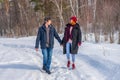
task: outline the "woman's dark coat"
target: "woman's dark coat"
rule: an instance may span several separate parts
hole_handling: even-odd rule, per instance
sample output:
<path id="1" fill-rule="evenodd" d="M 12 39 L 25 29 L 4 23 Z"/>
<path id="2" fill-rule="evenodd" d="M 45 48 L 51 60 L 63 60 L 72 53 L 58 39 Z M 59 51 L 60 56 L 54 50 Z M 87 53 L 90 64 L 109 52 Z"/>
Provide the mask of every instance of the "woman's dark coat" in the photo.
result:
<path id="1" fill-rule="evenodd" d="M 81 36 L 81 31 L 80 27 L 78 23 L 76 23 L 73 28 L 71 33 L 72 35 L 72 41 L 71 52 L 70 50 L 71 54 L 77 54 L 78 50 L 78 43 L 81 43 L 82 35 Z M 64 36 L 62 40 L 63 48 L 63 54 L 66 54 L 66 43 L 68 42 L 70 35 L 69 33 L 70 29 L 70 28 L 72 25 L 68 23 L 65 28 Z"/>

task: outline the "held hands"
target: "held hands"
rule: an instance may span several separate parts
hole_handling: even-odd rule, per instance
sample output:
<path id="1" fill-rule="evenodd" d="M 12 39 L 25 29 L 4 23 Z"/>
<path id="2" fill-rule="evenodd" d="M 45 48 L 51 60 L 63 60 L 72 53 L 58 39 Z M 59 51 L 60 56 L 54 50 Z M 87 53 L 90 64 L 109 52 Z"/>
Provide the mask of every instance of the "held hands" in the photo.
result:
<path id="1" fill-rule="evenodd" d="M 59 45 L 63 47 L 63 43 L 62 43 Z"/>
<path id="2" fill-rule="evenodd" d="M 63 44 L 61 44 L 59 45 L 63 47 Z"/>

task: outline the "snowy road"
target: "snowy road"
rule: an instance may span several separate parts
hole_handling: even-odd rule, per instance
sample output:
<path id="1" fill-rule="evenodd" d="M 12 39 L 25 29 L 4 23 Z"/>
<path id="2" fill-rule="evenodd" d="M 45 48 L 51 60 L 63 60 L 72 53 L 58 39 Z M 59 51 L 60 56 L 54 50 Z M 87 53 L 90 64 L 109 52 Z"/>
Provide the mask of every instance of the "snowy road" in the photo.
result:
<path id="1" fill-rule="evenodd" d="M 66 67 L 66 56 L 62 54 L 62 47 L 60 46 L 59 45 L 57 41 L 55 41 L 55 47 L 53 53 L 53 57 L 52 62 L 51 69 L 53 73 L 50 75 L 41 72 L 42 62 L 42 58 L 41 51 L 40 51 L 37 53 L 35 52 L 34 47 L 35 41 L 35 37 L 29 37 L 27 38 L 21 38 L 17 39 L 7 38 L 0 38 L 0 80 L 120 80 L 120 45 L 114 44 L 95 44 L 86 42 L 82 44 L 82 45 L 79 49 L 79 53 L 76 57 L 76 70 L 68 70 Z"/>

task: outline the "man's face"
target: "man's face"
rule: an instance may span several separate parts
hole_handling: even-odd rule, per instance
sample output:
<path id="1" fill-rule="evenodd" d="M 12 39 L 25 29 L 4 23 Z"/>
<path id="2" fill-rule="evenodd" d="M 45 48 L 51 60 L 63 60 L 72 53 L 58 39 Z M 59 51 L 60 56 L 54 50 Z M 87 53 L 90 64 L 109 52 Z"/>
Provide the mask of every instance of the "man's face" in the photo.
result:
<path id="1" fill-rule="evenodd" d="M 48 20 L 47 23 L 49 25 L 51 25 L 52 21 L 50 20 Z"/>

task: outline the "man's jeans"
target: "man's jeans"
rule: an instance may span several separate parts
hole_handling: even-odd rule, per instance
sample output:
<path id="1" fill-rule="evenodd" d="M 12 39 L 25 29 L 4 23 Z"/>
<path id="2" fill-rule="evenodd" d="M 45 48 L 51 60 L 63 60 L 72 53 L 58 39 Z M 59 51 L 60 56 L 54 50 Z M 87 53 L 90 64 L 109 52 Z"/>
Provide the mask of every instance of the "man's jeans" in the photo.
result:
<path id="1" fill-rule="evenodd" d="M 68 42 L 66 44 L 66 55 L 68 60 L 70 60 L 70 53 L 72 57 L 72 62 L 75 62 L 75 54 L 71 54 L 70 51 L 70 49 L 72 44 Z"/>
<path id="2" fill-rule="evenodd" d="M 46 70 L 50 70 L 50 68 L 52 57 L 53 48 L 44 48 L 46 49 L 42 49 L 43 59 L 43 66 L 44 66 Z"/>

